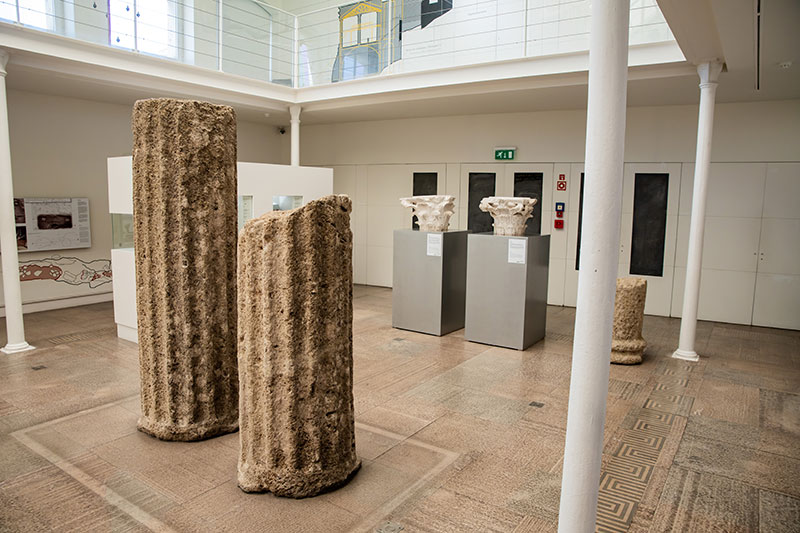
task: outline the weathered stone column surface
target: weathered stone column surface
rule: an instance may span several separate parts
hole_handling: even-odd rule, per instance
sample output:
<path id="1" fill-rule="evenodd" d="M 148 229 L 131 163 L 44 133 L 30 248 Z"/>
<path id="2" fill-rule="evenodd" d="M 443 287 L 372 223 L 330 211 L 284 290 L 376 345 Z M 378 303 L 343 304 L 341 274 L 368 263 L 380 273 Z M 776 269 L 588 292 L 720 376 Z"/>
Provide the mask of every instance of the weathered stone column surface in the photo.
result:
<path id="1" fill-rule="evenodd" d="M 613 328 L 611 362 L 622 364 L 636 364 L 642 362 L 642 356 L 647 343 L 642 337 L 643 321 L 647 284 L 645 279 L 628 277 L 617 279 Z"/>
<path id="2" fill-rule="evenodd" d="M 246 492 L 269 491 L 277 495 L 297 498 L 311 496 L 346 483 L 360 465 L 355 449 L 353 393 L 352 322 L 352 234 L 350 228 L 351 201 L 346 195 L 324 197 L 295 210 L 269 213 L 248 222 L 240 234 L 238 256 L 239 298 L 240 448 L 238 484 Z"/>
<path id="3" fill-rule="evenodd" d="M 134 232 L 142 415 L 138 424 L 140 430 L 164 440 L 198 440 L 237 430 L 238 422 L 238 385 L 236 339 L 236 245 L 237 233 L 236 120 L 233 108 L 200 102 L 168 99 L 136 101 L 133 114 L 133 166 Z"/>

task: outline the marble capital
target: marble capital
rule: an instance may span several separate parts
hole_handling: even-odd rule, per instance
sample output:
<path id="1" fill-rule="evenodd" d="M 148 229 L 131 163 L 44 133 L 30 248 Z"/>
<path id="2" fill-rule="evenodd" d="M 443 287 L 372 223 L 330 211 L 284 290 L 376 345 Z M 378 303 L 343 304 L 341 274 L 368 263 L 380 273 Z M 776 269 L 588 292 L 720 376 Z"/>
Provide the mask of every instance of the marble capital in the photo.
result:
<path id="1" fill-rule="evenodd" d="M 450 218 L 454 212 L 454 207 L 455 197 L 444 195 L 424 195 L 422 196 L 416 196 L 400 198 L 400 202 L 403 207 L 408 207 L 412 209 L 412 214 L 417 216 L 419 226 L 421 231 L 442 232 L 448 230 Z"/>
<path id="2" fill-rule="evenodd" d="M 486 197 L 480 202 L 479 207 L 482 211 L 487 212 L 494 218 L 494 234 L 506 236 L 521 236 L 525 234 L 525 229 L 528 218 L 531 218 L 534 206 L 537 202 L 535 198 L 519 197 Z"/>

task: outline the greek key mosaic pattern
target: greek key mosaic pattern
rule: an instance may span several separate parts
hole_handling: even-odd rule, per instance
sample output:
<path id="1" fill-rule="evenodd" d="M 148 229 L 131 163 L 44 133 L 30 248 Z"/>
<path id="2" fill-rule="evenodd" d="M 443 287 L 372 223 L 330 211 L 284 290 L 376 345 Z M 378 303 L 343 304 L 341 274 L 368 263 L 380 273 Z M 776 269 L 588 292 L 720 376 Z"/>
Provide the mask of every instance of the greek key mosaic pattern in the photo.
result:
<path id="1" fill-rule="evenodd" d="M 677 414 L 682 415 L 687 414 L 694 399 L 683 394 L 688 386 L 688 378 L 675 376 L 672 370 L 655 385 L 651 394 L 645 401 L 630 429 L 625 431 L 621 441 L 601 475 L 596 531 L 604 533 L 627 532 L 648 484 Z"/>

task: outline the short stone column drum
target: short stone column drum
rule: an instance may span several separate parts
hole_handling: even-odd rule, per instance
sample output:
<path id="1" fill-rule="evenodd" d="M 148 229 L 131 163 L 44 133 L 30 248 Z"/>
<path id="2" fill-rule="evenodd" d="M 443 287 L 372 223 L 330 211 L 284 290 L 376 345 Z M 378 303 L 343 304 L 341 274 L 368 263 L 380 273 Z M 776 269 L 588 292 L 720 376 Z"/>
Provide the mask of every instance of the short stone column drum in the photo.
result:
<path id="1" fill-rule="evenodd" d="M 237 318 L 236 297 L 237 181 L 236 172 L 236 120 L 233 108 L 200 102 L 169 99 L 153 99 L 136 102 L 133 113 L 133 175 L 134 231 L 142 415 L 138 423 L 139 430 L 164 440 L 193 441 L 235 431 L 238 426 L 238 385 L 236 331 Z"/>
<path id="2" fill-rule="evenodd" d="M 239 237 L 238 268 L 239 295 L 240 453 L 238 468 L 238 484 L 246 492 L 268 491 L 277 495 L 298 498 L 312 496 L 345 484 L 361 465 L 355 451 L 353 390 L 352 289 L 352 234 L 350 228 L 351 201 L 346 195 L 323 197 L 295 210 L 270 212 L 246 224 Z"/>
<path id="3" fill-rule="evenodd" d="M 642 362 L 643 352 L 647 344 L 642 335 L 644 310 L 645 306 L 647 283 L 645 279 L 628 277 L 617 280 L 612 342 L 611 362 L 621 364 L 637 364 Z"/>

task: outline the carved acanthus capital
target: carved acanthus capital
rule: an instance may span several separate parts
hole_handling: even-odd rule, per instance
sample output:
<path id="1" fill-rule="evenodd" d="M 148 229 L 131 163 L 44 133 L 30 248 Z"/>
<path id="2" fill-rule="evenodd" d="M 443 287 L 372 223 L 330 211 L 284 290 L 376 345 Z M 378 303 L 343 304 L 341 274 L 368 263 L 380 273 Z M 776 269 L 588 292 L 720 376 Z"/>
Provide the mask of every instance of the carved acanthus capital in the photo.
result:
<path id="1" fill-rule="evenodd" d="M 482 211 L 487 212 L 494 218 L 494 234 L 506 236 L 523 236 L 525 232 L 526 223 L 529 218 L 531 218 L 534 206 L 537 202 L 536 199 L 524 197 L 486 197 L 481 202 L 479 207 Z"/>
<path id="2" fill-rule="evenodd" d="M 447 231 L 450 218 L 454 212 L 454 207 L 455 197 L 443 195 L 426 195 L 422 196 L 414 196 L 400 199 L 401 206 L 412 208 L 412 214 L 417 216 L 420 229 L 422 231 L 440 232 Z"/>

